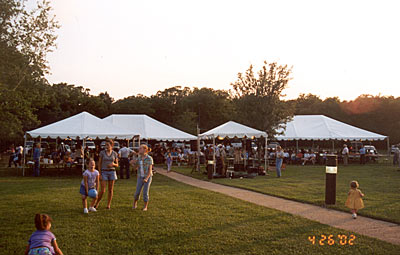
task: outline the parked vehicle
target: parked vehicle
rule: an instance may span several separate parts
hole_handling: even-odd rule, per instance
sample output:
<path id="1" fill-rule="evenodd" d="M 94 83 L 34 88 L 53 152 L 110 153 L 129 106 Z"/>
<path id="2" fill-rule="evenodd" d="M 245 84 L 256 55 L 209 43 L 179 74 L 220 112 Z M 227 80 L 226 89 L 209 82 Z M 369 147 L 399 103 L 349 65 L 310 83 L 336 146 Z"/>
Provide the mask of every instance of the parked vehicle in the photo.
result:
<path id="1" fill-rule="evenodd" d="M 85 145 L 88 149 L 92 150 L 96 149 L 95 143 L 92 141 L 85 141 Z"/>
<path id="2" fill-rule="evenodd" d="M 396 149 L 400 149 L 400 144 L 396 144 L 398 145 L 392 145 L 391 148 L 391 152 L 393 155 Z"/>
<path id="3" fill-rule="evenodd" d="M 242 140 L 237 138 L 236 139 L 232 139 L 231 144 L 233 148 L 242 148 Z"/>
<path id="4" fill-rule="evenodd" d="M 279 142 L 269 142 L 267 148 L 268 146 L 268 149 L 276 150 L 277 147 L 280 146 Z"/>
<path id="5" fill-rule="evenodd" d="M 370 145 L 365 145 L 364 147 L 366 150 L 366 154 L 377 155 L 378 155 L 378 153 L 375 147 L 376 146 Z"/>
<path id="6" fill-rule="evenodd" d="M 129 143 L 129 148 L 132 150 L 138 150 L 139 148 L 139 141 L 135 141 L 134 145 L 132 141 L 130 142 Z M 148 146 L 150 147 L 146 141 L 140 141 L 140 145 L 144 145 L 143 144 Z"/>
<path id="7" fill-rule="evenodd" d="M 113 149 L 118 152 L 120 149 L 120 145 L 118 141 L 114 141 L 114 144 Z"/>
<path id="8" fill-rule="evenodd" d="M 34 145 L 34 141 L 26 141 L 25 148 L 24 150 L 26 155 L 29 155 L 32 151 L 32 149 Z"/>

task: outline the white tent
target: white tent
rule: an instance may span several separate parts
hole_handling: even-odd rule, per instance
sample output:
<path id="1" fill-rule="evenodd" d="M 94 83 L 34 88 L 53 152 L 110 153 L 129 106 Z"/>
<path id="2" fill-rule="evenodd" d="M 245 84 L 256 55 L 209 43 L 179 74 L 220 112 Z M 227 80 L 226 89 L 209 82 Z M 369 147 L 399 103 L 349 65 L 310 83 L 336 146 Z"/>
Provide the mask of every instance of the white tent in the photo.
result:
<path id="1" fill-rule="evenodd" d="M 140 139 L 151 139 L 165 141 L 183 141 L 196 140 L 197 137 L 172 127 L 154 119 L 146 115 L 140 114 L 113 114 L 103 119 L 107 122 L 116 126 L 125 128 L 129 130 L 133 133 L 140 136 Z"/>
<path id="2" fill-rule="evenodd" d="M 81 112 L 81 113 L 34 130 L 26 132 L 33 138 L 39 137 L 42 138 L 62 138 L 60 139 L 71 138 L 75 139 L 78 138 L 83 140 L 83 148 L 85 145 L 85 139 L 89 138 L 94 139 L 99 138 L 101 139 L 108 138 L 131 139 L 135 134 L 128 130 L 113 125 L 87 112 Z M 26 146 L 26 134 L 25 136 L 24 148 Z M 82 170 L 84 170 L 84 164 L 82 164 Z M 25 153 L 24 155 L 24 163 L 25 161 Z"/>
<path id="3" fill-rule="evenodd" d="M 285 124 L 286 129 L 282 128 L 276 131 L 281 134 L 276 136 L 276 140 L 383 140 L 389 137 L 382 135 L 358 128 L 322 115 L 296 115 L 292 120 Z"/>
<path id="4" fill-rule="evenodd" d="M 237 123 L 233 121 L 230 121 L 223 124 L 204 133 L 200 134 L 201 139 L 202 138 L 214 138 L 221 137 L 226 138 L 224 137 L 232 138 L 236 137 L 240 138 L 244 138 L 245 137 L 250 138 L 254 137 L 256 138 L 263 137 L 267 137 L 266 132 L 260 131 L 256 129 Z"/>
<path id="5" fill-rule="evenodd" d="M 94 139 L 98 138 L 102 139 L 107 138 L 131 139 L 136 134 L 126 129 L 112 125 L 112 124 L 101 119 L 89 113 L 85 112 L 81 112 L 81 113 L 34 130 L 28 131 L 27 134 L 34 138 L 38 137 L 45 138 L 49 137 L 52 138 L 75 138 L 79 137 L 81 139 L 91 138 Z"/>
<path id="6" fill-rule="evenodd" d="M 237 123 L 233 121 L 229 121 L 219 126 L 199 135 L 203 139 L 213 139 L 213 145 L 215 148 L 215 139 L 219 137 L 224 138 L 226 137 L 231 138 L 256 138 L 265 137 L 265 151 L 267 151 L 267 136 L 266 132 L 260 131 L 256 129 Z M 214 150 L 213 159 L 214 173 L 216 168 L 215 159 L 215 150 Z M 265 169 L 267 169 L 267 153 L 264 153 L 265 157 L 264 156 L 265 164 Z"/>

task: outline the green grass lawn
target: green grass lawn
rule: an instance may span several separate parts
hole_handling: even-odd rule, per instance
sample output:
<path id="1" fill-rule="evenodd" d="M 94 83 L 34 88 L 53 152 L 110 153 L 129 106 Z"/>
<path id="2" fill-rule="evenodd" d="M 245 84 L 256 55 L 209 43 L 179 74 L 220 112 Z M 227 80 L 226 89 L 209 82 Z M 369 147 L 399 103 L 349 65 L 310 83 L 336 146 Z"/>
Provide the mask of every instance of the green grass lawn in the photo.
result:
<path id="1" fill-rule="evenodd" d="M 397 168 L 387 164 L 371 164 L 362 166 L 355 164 L 345 167 L 339 165 L 337 177 L 337 188 L 336 192 L 337 198 L 336 205 L 330 207 L 341 210 L 349 211 L 344 205 L 349 187 L 349 183 L 353 180 L 357 180 L 360 185 L 360 189 L 365 193 L 365 208 L 360 211 L 360 215 L 363 215 L 393 222 L 400 223 L 400 172 Z M 233 179 L 212 179 L 213 182 L 242 188 L 276 196 L 319 205 L 324 205 L 325 195 L 325 166 L 297 166 L 289 165 L 283 173 L 281 178 L 276 178 L 275 172 L 271 172 L 269 176 L 259 176 L 255 178 Z M 191 169 L 184 167 L 174 167 L 173 170 L 186 175 L 205 180 L 207 179 L 206 175 L 198 173 L 191 174 Z"/>
<path id="2" fill-rule="evenodd" d="M 39 212 L 49 214 L 53 219 L 53 231 L 64 254 L 373 254 L 396 254 L 400 247 L 346 231 L 340 230 L 305 219 L 249 203 L 223 195 L 189 186 L 159 175 L 155 176 L 151 190 L 151 200 L 149 211 L 131 210 L 132 197 L 136 180 L 119 180 L 115 187 L 115 195 L 111 210 L 105 210 L 103 203 L 97 213 L 83 214 L 79 192 L 80 177 L 63 176 L 59 177 L 50 176 L 37 178 L 29 177 L 18 177 L 7 175 L 3 168 L 0 180 L 0 196 L 2 196 L 0 225 L 1 231 L 0 246 L 2 254 L 23 254 L 28 238 L 35 229 L 33 221 L 34 214 Z M 308 236 L 319 236 L 333 234 L 337 240 L 337 234 L 356 235 L 354 245 L 314 245 L 308 241 Z"/>

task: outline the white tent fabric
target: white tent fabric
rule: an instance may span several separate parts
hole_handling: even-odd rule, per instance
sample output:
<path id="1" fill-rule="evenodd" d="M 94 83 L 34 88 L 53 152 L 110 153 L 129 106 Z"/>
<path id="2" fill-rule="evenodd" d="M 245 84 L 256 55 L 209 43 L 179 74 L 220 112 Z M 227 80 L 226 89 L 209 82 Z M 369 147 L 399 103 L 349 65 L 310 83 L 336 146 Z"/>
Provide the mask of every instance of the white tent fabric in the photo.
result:
<path id="1" fill-rule="evenodd" d="M 200 134 L 201 139 L 202 138 L 224 137 L 233 138 L 235 137 L 240 138 L 246 137 L 250 138 L 253 137 L 257 138 L 262 137 L 267 137 L 266 132 L 260 131 L 256 129 L 237 123 L 233 121 L 230 121 L 223 124 L 204 133 Z"/>
<path id="2" fill-rule="evenodd" d="M 111 124 L 128 129 L 133 133 L 140 136 L 140 139 L 151 139 L 165 141 L 183 141 L 196 140 L 197 137 L 172 127 L 143 114 L 113 114 L 103 119 Z"/>
<path id="3" fill-rule="evenodd" d="M 275 136 L 277 140 L 334 140 L 332 139 L 341 140 L 383 140 L 388 137 L 361 129 L 322 115 L 297 115 L 285 125 L 286 129 L 281 128 L 276 131 L 283 134 Z"/>
<path id="4" fill-rule="evenodd" d="M 110 123 L 99 118 L 89 113 L 85 112 L 81 112 L 81 113 L 48 125 L 37 129 L 26 132 L 33 138 L 39 137 L 46 138 L 48 137 L 53 138 L 59 138 L 63 139 L 68 138 L 74 138 L 78 137 L 81 139 L 91 138 L 92 139 L 100 138 L 101 139 L 108 138 L 131 139 L 135 134 L 128 130 L 120 127 L 115 126 Z"/>

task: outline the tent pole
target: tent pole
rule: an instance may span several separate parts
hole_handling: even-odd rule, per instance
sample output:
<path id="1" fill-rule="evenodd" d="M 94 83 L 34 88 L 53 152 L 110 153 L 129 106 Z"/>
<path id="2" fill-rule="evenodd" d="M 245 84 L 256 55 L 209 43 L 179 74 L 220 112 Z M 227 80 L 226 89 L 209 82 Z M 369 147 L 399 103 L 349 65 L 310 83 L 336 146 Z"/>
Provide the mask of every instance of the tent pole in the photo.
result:
<path id="1" fill-rule="evenodd" d="M 296 152 L 297 154 L 299 150 L 298 141 L 299 140 L 296 140 Z"/>
<path id="2" fill-rule="evenodd" d="M 387 143 L 388 155 L 390 158 L 391 153 L 390 144 L 389 136 L 387 136 Z"/>
<path id="3" fill-rule="evenodd" d="M 215 137 L 213 134 L 213 174 L 215 174 L 216 170 L 215 153 L 215 148 L 216 150 L 215 143 Z"/>
<path id="4" fill-rule="evenodd" d="M 24 135 L 24 141 L 23 156 L 23 163 L 22 161 L 23 166 L 22 173 L 24 177 L 25 169 L 26 153 L 26 132 Z M 32 151 L 33 149 L 33 144 L 32 146 Z"/>
<path id="5" fill-rule="evenodd" d="M 82 172 L 84 172 L 85 162 L 85 138 L 83 138 L 83 144 L 82 142 L 83 146 L 82 144 L 83 157 L 82 168 Z"/>
<path id="6" fill-rule="evenodd" d="M 200 135 L 199 137 L 200 133 L 199 124 L 197 124 L 197 153 L 196 157 L 197 157 L 196 169 L 199 173 L 200 171 L 200 150 L 201 152 L 200 147 Z"/>
<path id="7" fill-rule="evenodd" d="M 332 141 L 332 153 L 336 152 L 335 151 L 335 144 L 333 139 Z"/>
<path id="8" fill-rule="evenodd" d="M 265 139 L 265 145 L 264 158 L 264 162 L 265 160 L 264 165 L 264 169 L 267 174 L 267 154 L 268 152 L 267 147 L 268 149 L 267 145 L 268 139 L 267 137 L 269 136 L 266 136 Z"/>

